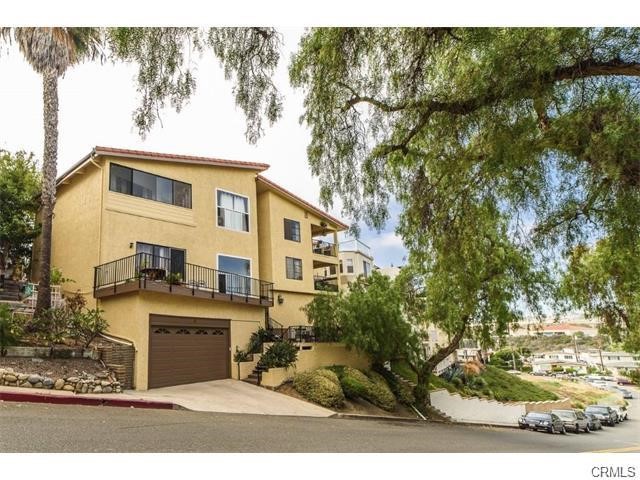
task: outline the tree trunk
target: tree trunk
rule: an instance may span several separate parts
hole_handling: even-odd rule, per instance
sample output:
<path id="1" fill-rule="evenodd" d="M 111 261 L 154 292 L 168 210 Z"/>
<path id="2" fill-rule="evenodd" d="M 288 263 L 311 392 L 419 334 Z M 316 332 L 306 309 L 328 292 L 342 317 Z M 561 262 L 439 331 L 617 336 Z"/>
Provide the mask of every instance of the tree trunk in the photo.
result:
<path id="1" fill-rule="evenodd" d="M 41 202 L 42 218 L 42 244 L 40 268 L 41 268 L 36 309 L 36 315 L 51 307 L 51 292 L 50 283 L 52 240 L 52 227 L 53 211 L 55 203 L 57 167 L 58 137 L 58 92 L 57 87 L 58 77 L 56 72 L 49 70 L 43 74 L 43 103 L 44 139 L 43 172 Z"/>
<path id="2" fill-rule="evenodd" d="M 433 372 L 439 363 L 455 351 L 464 335 L 469 319 L 465 318 L 460 329 L 455 335 L 448 345 L 437 350 L 425 363 L 422 367 L 416 371 L 417 379 L 417 384 L 414 390 L 414 395 L 416 399 L 417 408 L 429 405 L 431 405 L 430 399 L 429 384 L 431 376 Z"/>

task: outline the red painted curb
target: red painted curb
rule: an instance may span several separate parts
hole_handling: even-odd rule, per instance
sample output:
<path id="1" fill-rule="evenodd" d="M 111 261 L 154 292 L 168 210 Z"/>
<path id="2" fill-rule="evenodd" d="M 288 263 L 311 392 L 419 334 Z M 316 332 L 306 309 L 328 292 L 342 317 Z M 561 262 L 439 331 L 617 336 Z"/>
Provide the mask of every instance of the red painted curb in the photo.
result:
<path id="1" fill-rule="evenodd" d="M 0 401 L 55 404 L 72 405 L 99 406 L 122 407 L 127 407 L 153 409 L 173 409 L 177 407 L 172 403 L 132 399 L 93 398 L 80 396 L 67 396 L 49 395 L 45 393 L 34 393 L 34 394 L 19 392 L 0 392 Z"/>

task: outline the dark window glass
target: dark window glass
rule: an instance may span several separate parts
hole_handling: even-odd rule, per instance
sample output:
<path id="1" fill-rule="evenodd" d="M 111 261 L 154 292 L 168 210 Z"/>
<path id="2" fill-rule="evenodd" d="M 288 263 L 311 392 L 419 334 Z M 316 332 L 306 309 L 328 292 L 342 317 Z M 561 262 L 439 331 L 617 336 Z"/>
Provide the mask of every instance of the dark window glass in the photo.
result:
<path id="1" fill-rule="evenodd" d="M 121 166 L 115 164 L 111 164 L 110 187 L 111 191 L 122 193 L 187 208 L 191 208 L 191 185 L 183 182 L 175 181 L 174 180 Z"/>
<path id="2" fill-rule="evenodd" d="M 116 192 L 123 193 L 131 195 L 132 183 L 132 170 L 128 168 L 113 164 L 111 164 L 110 171 L 111 172 L 110 179 L 110 190 Z"/>
<path id="3" fill-rule="evenodd" d="M 156 176 L 140 171 L 134 170 L 133 173 L 133 183 L 132 192 L 134 196 L 152 200 L 157 200 Z"/>
<path id="4" fill-rule="evenodd" d="M 331 266 L 330 265 L 329 270 L 330 275 L 335 275 L 336 273 L 336 268 L 335 266 Z"/>
<path id="5" fill-rule="evenodd" d="M 186 208 L 191 208 L 191 185 L 177 181 L 173 181 L 173 201 L 174 205 Z"/>
<path id="6" fill-rule="evenodd" d="M 286 276 L 288 279 L 301 280 L 303 279 L 302 272 L 302 260 L 300 259 L 290 257 L 286 257 Z"/>
<path id="7" fill-rule="evenodd" d="M 346 261 L 346 265 L 347 273 L 354 273 L 353 259 L 347 259 Z"/>
<path id="8" fill-rule="evenodd" d="M 297 221 L 288 219 L 284 219 L 284 238 L 288 240 L 299 242 L 301 241 L 300 230 L 300 223 Z"/>
<path id="9" fill-rule="evenodd" d="M 156 177 L 156 186 L 157 196 L 156 200 L 164 203 L 173 204 L 173 181 L 162 177 Z"/>

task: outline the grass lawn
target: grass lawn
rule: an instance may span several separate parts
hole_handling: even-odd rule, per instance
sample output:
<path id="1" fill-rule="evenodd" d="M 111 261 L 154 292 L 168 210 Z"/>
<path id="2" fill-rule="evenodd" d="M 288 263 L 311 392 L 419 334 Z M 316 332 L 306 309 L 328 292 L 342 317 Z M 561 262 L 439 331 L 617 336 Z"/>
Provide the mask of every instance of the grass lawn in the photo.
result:
<path id="1" fill-rule="evenodd" d="M 611 392 L 598 389 L 584 382 L 579 381 L 575 382 L 553 378 L 528 375 L 524 374 L 522 378 L 546 390 L 554 393 L 561 398 L 571 397 L 574 408 L 583 408 L 589 404 L 600 403 L 608 404 L 612 405 L 625 403 L 621 399 L 620 395 Z"/>
<path id="2" fill-rule="evenodd" d="M 453 393 L 458 393 L 464 396 L 474 396 L 486 398 L 492 398 L 502 401 L 533 401 L 554 400 L 559 399 L 557 395 L 541 386 L 523 379 L 492 366 L 487 366 L 479 376 L 484 381 L 485 385 L 481 386 L 476 382 L 458 386 L 434 375 L 431 379 L 430 385 L 431 389 L 444 388 Z M 403 362 L 392 362 L 392 370 L 403 377 L 411 381 L 416 382 L 416 374 Z"/>

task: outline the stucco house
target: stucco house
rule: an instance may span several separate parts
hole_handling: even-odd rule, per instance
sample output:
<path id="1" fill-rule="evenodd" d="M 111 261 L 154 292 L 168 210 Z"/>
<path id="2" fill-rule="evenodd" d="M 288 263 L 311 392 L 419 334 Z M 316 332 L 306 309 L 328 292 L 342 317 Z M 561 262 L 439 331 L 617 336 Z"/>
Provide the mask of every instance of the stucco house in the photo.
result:
<path id="1" fill-rule="evenodd" d="M 267 164 L 101 147 L 97 147 L 58 178 L 53 227 L 52 264 L 75 282 L 65 288 L 86 295 L 90 305 L 102 308 L 109 325 L 108 334 L 135 345 L 134 387 L 141 389 L 231 377 L 232 356 L 236 348 L 245 348 L 252 333 L 261 327 L 309 325 L 301 308 L 318 293 L 313 273 L 338 264 L 337 234 L 348 226 L 260 174 L 269 168 Z M 38 271 L 37 253 L 34 258 L 34 271 Z"/>

